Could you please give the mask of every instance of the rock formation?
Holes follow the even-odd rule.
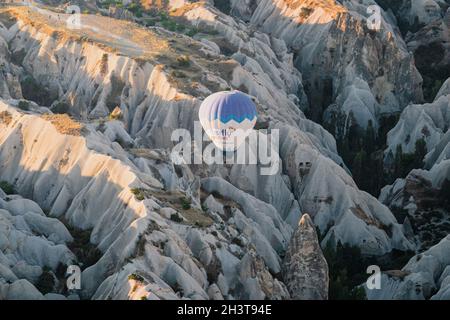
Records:
[[[422,300],[426,299],[439,300],[448,300],[450,292],[450,263],[448,253],[450,249],[450,236],[447,236],[437,244],[431,248],[415,256],[404,266],[402,270],[382,272],[381,289],[377,290],[366,290],[368,299],[375,299]]]
[[[420,102],[422,95],[420,86],[422,79],[415,67],[413,61],[400,34],[391,24],[383,12],[380,17],[381,23],[379,30],[371,30],[368,23],[369,15],[367,11],[368,6],[376,4],[375,1],[346,1],[342,3],[332,0],[311,2],[278,0],[264,0],[259,2],[249,23],[258,29],[284,40],[296,53],[295,64],[307,82],[303,84],[311,97],[315,97],[310,102],[311,109],[309,113],[313,119],[326,121],[338,128],[343,123],[336,120],[342,113],[348,118],[351,114],[358,125],[365,128],[370,120],[375,124],[380,114],[401,110],[411,102]]]
[[[304,214],[301,219],[297,228],[293,235],[287,250],[283,263],[283,278],[291,295],[291,299],[310,300],[326,300],[328,297],[328,287],[329,283],[328,272],[328,265],[322,253],[317,237],[314,225],[308,214]]]
[[[450,231],[450,224],[448,224],[448,196],[446,192],[450,178],[449,170],[450,162],[450,134],[449,129],[450,117],[450,95],[447,91],[448,81],[442,86],[434,102],[429,104],[408,106],[401,115],[398,123],[387,135],[388,147],[385,152],[385,162],[392,163],[400,145],[403,153],[410,154],[415,154],[417,141],[424,141],[426,149],[426,155],[421,159],[416,159],[423,163],[423,169],[412,170],[404,179],[398,179],[391,185],[384,187],[380,195],[380,200],[394,210],[404,210],[416,230],[420,247],[426,249],[435,244]]]

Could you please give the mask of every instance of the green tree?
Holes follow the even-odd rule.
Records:
[[[52,272],[49,268],[45,267],[44,268],[41,274],[38,279],[37,284],[36,282],[36,287],[42,294],[46,294],[52,292],[54,289],[55,284],[55,280]]]
[[[401,177],[403,178],[407,176],[413,169],[422,168],[423,166],[423,160],[427,152],[426,141],[422,138],[417,140],[415,144],[415,149],[414,153],[403,153],[402,146],[400,145],[397,146],[396,152],[394,160],[394,174],[395,178]]]
[[[363,141],[363,145],[364,149],[369,155],[373,153],[375,151],[376,145],[376,137],[375,130],[373,126],[372,120],[369,120],[368,123],[365,133]]]
[[[415,144],[415,148],[414,167],[417,168],[422,168],[423,166],[423,160],[427,153],[427,149],[426,142],[424,138],[420,138],[422,139],[417,140]]]
[[[335,249],[328,243],[324,249],[323,252],[329,267],[329,276],[330,280],[329,287],[329,300],[361,300],[365,299],[365,294],[364,289],[357,287],[367,279],[366,268],[367,263],[362,256],[359,248],[344,244],[338,243]]]
[[[357,152],[357,151],[361,149],[361,129],[357,123],[354,117],[353,112],[350,112],[349,115],[348,123],[349,123],[347,136],[350,150]]]
[[[394,160],[394,176],[396,177],[400,177],[402,174],[402,164],[403,152],[402,147],[401,145],[397,145]]]
[[[356,154],[356,155],[353,161],[352,167],[353,171],[352,171],[354,179],[358,182],[359,185],[361,189],[367,190],[368,183],[370,179],[368,172],[368,159],[366,151],[362,150]]]
[[[449,179],[445,179],[441,186],[440,193],[439,191],[439,196],[447,210],[450,210],[450,181]]]

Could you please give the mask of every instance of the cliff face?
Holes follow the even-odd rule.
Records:
[[[18,79],[19,71],[17,66],[11,64],[11,56],[9,50],[7,32],[8,34],[8,28],[2,24],[0,24],[0,63],[2,72],[0,74],[0,96],[10,98],[20,98],[22,97],[20,84]]]
[[[405,39],[409,51],[414,54],[415,64],[422,75],[424,79],[423,86],[424,97],[427,102],[431,102],[434,98],[440,86],[450,75],[450,34],[449,30],[450,26],[450,2],[446,0],[414,1],[407,0],[393,2],[387,1],[380,1],[380,5],[394,17]]]
[[[442,239],[450,230],[448,222],[448,202],[446,192],[450,178],[449,170],[450,162],[450,134],[449,130],[450,100],[450,93],[448,89],[448,79],[439,91],[434,102],[420,105],[410,105],[403,111],[397,124],[387,135],[388,146],[385,152],[385,161],[390,167],[395,166],[400,153],[412,155],[419,158],[415,160],[423,164],[423,169],[412,170],[404,179],[398,179],[391,185],[384,187],[380,195],[380,200],[394,210],[404,211],[416,232],[420,245],[423,249],[427,249]],[[424,150],[420,153],[416,149],[420,148],[421,142]],[[428,223],[422,223],[426,219]]]
[[[250,24],[256,28],[283,40],[295,53],[295,65],[302,72],[307,93],[311,97],[309,115],[317,121],[323,121],[333,126],[337,125],[336,134],[344,134],[346,129],[341,123],[335,123],[338,116],[343,115],[347,118],[351,113],[357,124],[365,129],[369,120],[376,125],[380,115],[400,111],[409,103],[422,101],[421,77],[414,65],[414,58],[409,52],[400,34],[387,15],[382,12],[380,30],[369,30],[367,8],[377,3],[373,1],[347,1],[340,3],[333,1],[308,1],[260,0],[250,19]]]
[[[448,129],[450,121],[450,92],[445,93],[446,89],[444,84],[441,92],[432,103],[410,105],[403,111],[397,124],[387,135],[387,143],[388,147],[385,151],[385,155],[391,153],[395,155],[397,146],[400,145],[404,153],[414,153],[417,141],[423,138],[428,151],[433,150],[441,141]]]

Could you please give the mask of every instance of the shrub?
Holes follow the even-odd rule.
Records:
[[[170,216],[170,220],[174,221],[175,222],[180,223],[184,220],[177,214],[179,213],[175,213]]]
[[[164,12],[160,12],[159,14],[161,21],[165,21],[168,20],[168,15]]]
[[[87,269],[86,268],[95,264],[102,257],[102,253],[95,245],[90,242],[90,237],[92,230],[84,230],[73,227],[67,224],[65,224],[70,233],[73,237],[73,242],[69,243],[68,247],[75,255],[80,263],[81,270]]]
[[[422,138],[417,140],[415,144],[415,149],[414,153],[403,153],[401,144],[397,146],[394,161],[395,161],[394,166],[394,178],[401,177],[405,177],[411,170],[423,167],[423,160],[427,152],[426,141]]]
[[[441,200],[445,207],[446,208],[449,210],[450,210],[450,181],[447,177],[442,184],[440,192],[438,193]]]
[[[53,113],[60,114],[64,114],[69,112],[70,106],[65,102],[61,101],[57,103],[51,108]]]
[[[57,279],[61,279],[66,277],[66,271],[67,273],[68,266],[61,262],[59,262],[55,271],[55,275]]]
[[[138,281],[139,282],[143,282],[144,280],[145,279],[141,276],[135,273],[133,273],[129,275],[128,278],[130,280]]]
[[[18,108],[22,110],[27,111],[29,110],[29,105],[30,105],[28,101],[21,100],[18,104]]]
[[[187,36],[192,37],[196,35],[198,32],[199,34],[199,30],[197,28],[193,28],[193,29],[188,30],[186,33]]]
[[[145,25],[148,26],[155,26],[155,21],[152,19],[146,19],[145,21]]]
[[[185,30],[185,26],[182,24],[177,24],[176,27],[176,31],[181,32]]]
[[[6,181],[0,181],[0,187],[7,195],[16,194],[16,190],[15,190],[14,186]]]
[[[327,261],[329,268],[329,300],[362,300],[366,299],[365,291],[362,285],[369,276],[366,271],[368,265],[378,265],[383,270],[399,270],[407,263],[415,253],[411,251],[392,250],[388,255],[381,257],[368,256],[362,255],[360,248],[346,244],[342,245],[339,241],[335,249],[329,244],[323,249],[323,253]]]
[[[168,30],[173,32],[177,31],[177,23],[175,21],[171,20],[163,20],[161,23],[164,28]]]
[[[54,288],[55,284],[55,280],[53,274],[48,268],[44,268],[44,269],[38,280],[36,284],[36,288],[43,294],[46,294],[52,292]]]
[[[425,86],[424,91],[424,95],[428,100],[426,101],[431,101],[434,99],[441,88],[444,82],[444,80],[437,79],[438,80],[430,80],[423,86]]]
[[[54,98],[55,100],[55,95],[53,94],[46,88],[31,76],[27,75],[20,81],[23,97],[27,100],[34,101],[40,105],[49,106]]]
[[[142,195],[138,195],[137,197],[136,195],[136,199],[139,201],[142,201],[146,198]]]
[[[329,275],[330,279],[329,286],[329,300],[360,300],[365,299],[365,295],[364,290],[357,287],[356,286],[362,283],[367,279],[366,268],[367,264],[364,260],[358,247],[353,247],[349,245],[338,243],[335,249],[328,245],[324,248],[323,253],[327,261],[330,271]]]
[[[303,7],[301,10],[300,17],[304,19],[308,18],[312,13],[314,10],[314,9],[306,7]]]
[[[139,201],[143,201],[145,199],[145,195],[142,189],[137,188],[133,188],[130,190],[132,194],[134,194],[136,199]]]
[[[141,6],[136,3],[129,3],[131,4],[127,5],[127,9],[132,12],[135,13],[143,9],[139,7]]]
[[[182,208],[184,209],[182,210],[189,210],[191,207],[191,201],[187,198],[181,198],[180,200]]]
[[[236,244],[238,246],[242,247],[244,245],[241,239],[237,237],[233,238],[231,242],[234,244]]]

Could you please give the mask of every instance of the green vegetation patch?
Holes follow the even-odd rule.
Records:
[[[135,273],[133,273],[129,275],[128,278],[129,280],[133,280],[139,282],[144,282],[144,278],[141,276]]]
[[[0,188],[8,195],[15,194],[17,193],[14,186],[6,181],[0,181]]]
[[[143,201],[145,198],[145,194],[143,189],[137,188],[133,188],[130,190],[133,195],[135,195],[136,200],[141,201]]]
[[[23,96],[27,100],[33,101],[40,105],[45,106],[50,106],[52,101],[54,101],[57,97],[50,92],[46,87],[42,85],[30,75],[23,77],[20,82]]]
[[[22,100],[18,102],[18,108],[24,111],[28,111],[30,107],[30,103],[28,101]]]
[[[90,242],[90,236],[93,230],[84,230],[77,228],[71,226],[66,223],[65,224],[74,239],[74,241],[68,244],[68,248],[74,253],[80,263],[81,270],[83,270],[95,264],[102,257],[102,253],[95,245]]]
[[[38,280],[36,284],[36,288],[43,294],[45,295],[45,294],[53,292],[55,285],[55,279],[53,275],[53,273],[49,268],[45,267],[44,268],[42,274],[40,275]]]

